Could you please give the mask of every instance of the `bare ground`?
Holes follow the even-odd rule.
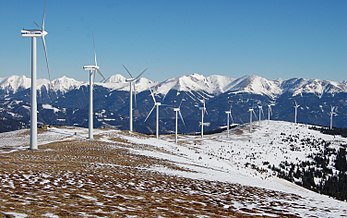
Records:
[[[40,146],[40,150],[34,151],[25,150],[7,154],[0,154],[0,217],[10,217],[9,212],[14,212],[32,217],[38,217],[46,215],[56,215],[60,217],[77,217],[96,216],[119,217],[129,216],[146,217],[205,217],[257,217],[276,216],[295,217],[299,215],[290,212],[289,208],[306,209],[306,205],[297,204],[299,196],[258,188],[226,183],[201,180],[196,180],[167,175],[149,170],[150,167],[162,166],[176,170],[184,170],[167,161],[134,154],[130,153],[125,142],[120,142],[119,147],[103,142],[96,141],[90,142],[83,140],[73,140]]]

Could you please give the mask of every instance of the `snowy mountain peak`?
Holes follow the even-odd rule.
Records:
[[[180,77],[172,78],[158,84],[156,92],[165,95],[171,90],[184,91],[191,92],[195,91],[196,92],[206,92],[210,94],[219,94],[224,92],[225,88],[229,83],[233,81],[233,79],[227,76],[213,75],[206,77],[199,74],[195,73],[190,75],[184,75]]]
[[[281,94],[282,92],[281,88],[279,87],[280,83],[278,81],[274,81],[268,80],[262,77],[254,75],[248,75],[250,76],[245,76],[235,80],[227,87],[228,91],[231,92],[236,93],[245,92],[262,95],[266,95],[271,97],[275,97],[277,95]]]
[[[31,80],[25,76],[21,76],[13,75],[2,80],[0,84],[0,88],[5,90],[15,92],[19,89],[21,88],[25,89],[30,88],[31,84]]]
[[[79,88],[83,83],[83,82],[78,81],[72,78],[71,78],[64,76],[63,77],[53,80],[50,84],[50,88],[54,90],[55,91],[60,91],[64,93],[64,92],[69,91],[73,89]]]
[[[321,96],[321,95],[325,93],[334,94],[339,92],[343,92],[346,93],[347,91],[347,84],[345,84],[341,82],[330,81],[326,80],[310,79],[297,78],[293,78],[285,81],[281,84],[281,89],[282,87],[283,92],[287,92],[292,93],[293,96],[301,95],[304,93],[310,93]]]
[[[103,83],[98,84],[98,85],[103,86],[112,90],[129,91],[129,84],[130,83],[126,82],[126,77],[123,76],[119,74],[116,74],[111,76]],[[152,86],[157,84],[157,83],[153,81],[143,77],[141,77],[141,78],[137,80],[135,84],[136,86],[136,90],[137,92],[141,92],[149,89],[147,88]]]
[[[109,77],[109,78],[105,80],[105,83],[125,83],[126,78],[120,74],[116,74]]]

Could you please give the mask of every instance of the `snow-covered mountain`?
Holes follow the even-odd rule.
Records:
[[[334,118],[334,127],[347,127],[347,83],[324,80],[296,78],[285,80],[271,80],[258,76],[252,75],[234,79],[228,76],[214,75],[206,77],[197,73],[169,79],[160,83],[144,78],[139,79],[136,83],[137,96],[134,111],[135,116],[134,120],[137,131],[145,133],[153,133],[154,129],[151,123],[154,116],[150,117],[147,123],[143,122],[153,104],[149,91],[149,87],[153,90],[158,100],[167,105],[177,106],[182,102],[182,114],[190,125],[182,126],[181,131],[186,133],[199,132],[200,112],[199,108],[201,103],[198,99],[202,97],[206,97],[206,106],[209,113],[206,117],[206,121],[210,125],[205,127],[205,131],[214,131],[226,122],[224,111],[232,106],[234,123],[246,123],[249,119],[248,108],[253,107],[257,109],[257,105],[263,105],[265,115],[268,103],[274,104],[272,119],[290,121],[294,120],[293,107],[294,101],[301,105],[298,111],[298,122],[325,125],[329,125],[329,112],[332,105],[337,107],[336,114]],[[61,77],[50,82],[44,79],[38,80],[37,90],[38,88],[39,118],[43,122],[58,125],[76,125],[83,126],[87,125],[86,117],[88,105],[88,82],[83,82],[67,77]],[[115,74],[108,78],[105,83],[96,82],[94,96],[96,117],[95,126],[111,125],[121,129],[128,129],[129,109],[129,85],[126,81],[125,77],[119,74]],[[4,123],[0,123],[0,131],[7,131],[24,127],[29,125],[30,95],[30,78],[23,76],[11,76],[0,81],[0,116]],[[160,112],[161,131],[165,133],[174,130],[173,112],[171,108],[163,106]]]
[[[196,73],[186,76],[186,75],[179,77],[169,79],[160,83],[156,87],[156,93],[159,94],[165,95],[171,90],[190,92],[204,92],[217,95],[226,91],[226,87],[234,80],[231,78],[226,76],[214,75],[206,77],[202,75]]]
[[[18,90],[22,90],[30,88],[31,84],[31,79],[26,77],[27,76],[19,76],[15,75],[5,78],[3,78],[0,82],[0,89],[1,89],[7,92],[17,92]],[[38,79],[37,81],[37,85],[39,89],[41,86],[46,84],[49,83],[49,80],[45,79]]]
[[[106,79],[104,83],[98,83],[98,85],[108,88],[111,90],[125,91],[129,91],[129,84],[130,83],[126,82],[126,77],[123,76],[119,74],[115,74]],[[153,81],[143,77],[141,78],[135,82],[135,87],[137,92],[141,92],[149,89],[149,87],[152,87],[156,85],[157,83]]]
[[[63,93],[70,91],[73,89],[77,89],[82,85],[85,83],[75,80],[75,79],[64,76],[62,77],[54,80],[50,82],[49,80],[45,79],[38,79],[37,82],[37,88],[38,90],[44,87],[48,90],[50,89],[57,92],[59,91]],[[27,78],[26,76],[19,76],[15,75],[2,79],[0,82],[0,89],[1,89],[7,92],[11,92],[15,93],[20,90],[30,89],[31,85],[31,78]]]
[[[258,76],[253,75],[251,76],[245,76],[235,80],[231,83],[228,86],[226,90],[229,92],[234,93],[249,93],[261,95],[265,95],[273,97],[275,97],[281,94],[282,92],[281,86],[281,82],[276,80],[275,81],[269,80],[266,79]]]
[[[282,94],[286,93],[295,96],[305,94],[314,94],[318,96],[325,94],[347,93],[347,81],[339,82],[335,81],[312,79],[295,78],[286,80],[271,80],[255,75],[241,77],[236,79],[226,76],[217,75],[205,76],[195,73],[190,75],[185,75],[178,77],[169,79],[159,83],[145,78],[139,79],[136,83],[136,88],[137,92],[147,91],[152,86],[156,94],[165,95],[171,90],[189,92],[203,92],[215,96],[227,92],[236,94],[239,93],[249,93],[253,94],[264,95],[275,98]],[[39,79],[37,83],[37,89],[41,89],[43,86],[54,91],[59,91],[64,93],[73,89],[77,89],[84,85],[89,84],[64,76],[50,82],[45,79]],[[25,76],[12,76],[5,78],[0,78],[0,89],[6,91],[10,91],[14,93],[21,90],[30,88],[30,79]],[[95,82],[98,85],[112,90],[129,91],[129,86],[125,77],[119,74],[111,75],[104,83]]]

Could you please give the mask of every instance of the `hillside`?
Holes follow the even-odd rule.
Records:
[[[291,123],[274,121],[268,123],[264,121],[250,134],[247,125],[240,126],[232,130],[231,137],[227,138],[225,132],[206,136],[205,141],[196,136],[182,135],[179,139],[179,144],[175,144],[173,135],[161,136],[161,140],[141,134],[109,129],[96,129],[96,140],[92,142],[86,141],[87,129],[72,127],[51,128],[39,131],[39,151],[29,151],[24,149],[28,143],[28,130],[23,130],[1,134],[0,151],[0,200],[0,214],[25,215],[70,216],[74,215],[85,216],[139,215],[144,216],[216,216],[221,217],[252,216],[335,217],[347,215],[347,203],[308,190],[278,177],[278,173],[268,166],[278,167],[285,161],[296,163],[312,159],[310,155],[318,152],[325,146],[314,141],[324,140],[329,143],[329,148],[336,151],[346,145],[347,139],[339,136],[325,135],[304,125],[295,125]],[[300,141],[308,139],[314,142],[300,145]],[[294,135],[299,141],[290,141]],[[332,171],[339,171],[331,164]],[[329,159],[334,160],[335,156],[331,155]]]

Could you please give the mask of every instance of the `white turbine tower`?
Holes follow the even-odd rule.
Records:
[[[93,110],[93,90],[94,80],[97,72],[98,73],[103,77],[103,80],[105,80],[105,78],[99,69],[100,68],[97,63],[95,47],[94,39],[93,37],[94,56],[94,65],[87,65],[83,66],[83,68],[84,70],[89,72],[89,109],[88,124],[89,130],[88,137],[91,141],[93,138],[93,119],[94,115]]]
[[[248,112],[250,113],[250,130],[249,131],[251,132],[253,128],[252,129],[253,115],[254,114],[256,118],[256,115],[253,108],[249,108]]]
[[[261,105],[258,105],[259,113],[258,122],[259,120],[259,127],[261,125],[260,122],[262,119],[261,115],[262,116],[263,113],[264,115],[263,109]]]
[[[201,138],[203,138],[204,134],[204,123],[205,125],[204,120],[204,115],[205,113],[208,114],[206,107],[205,99],[204,97],[201,101],[203,105],[204,106],[199,108],[201,111]]]
[[[294,122],[296,125],[297,121],[297,110],[300,106],[300,104],[299,106],[295,100],[294,111],[295,109],[294,113],[295,111],[294,116],[295,116],[294,118]]]
[[[333,106],[331,106],[330,117],[330,130],[332,130],[333,126],[333,116],[336,115],[335,109],[337,108]]]
[[[268,120],[271,120],[272,110],[272,106],[274,106],[274,104],[270,104],[266,105],[268,106]]]
[[[123,65],[123,66],[127,72],[130,76],[130,78],[128,78],[127,77],[126,82],[129,82],[130,88],[129,86],[130,94],[130,100],[129,117],[129,130],[132,131],[133,131],[133,90],[134,88],[134,93],[135,101],[136,103],[136,89],[135,84],[138,79],[140,79],[140,78],[147,69],[147,68],[140,73],[136,78],[134,78],[128,69]]]
[[[227,118],[227,137],[229,137],[230,133],[230,118],[233,123],[232,111],[231,110],[231,106],[229,111],[225,111]]]
[[[180,118],[183,124],[185,125],[185,122],[181,113],[180,109],[182,102],[182,100],[178,108],[173,108],[173,109],[175,113],[175,141],[177,144],[178,140],[178,116],[180,116]]]
[[[30,150],[34,150],[38,149],[37,138],[37,95],[36,91],[37,69],[37,49],[36,47],[37,37],[40,37],[42,40],[43,46],[46,62],[49,78],[50,80],[50,75],[48,61],[46,44],[45,40],[45,36],[48,34],[45,30],[45,8],[43,16],[41,28],[35,23],[37,25],[38,29],[25,29],[21,30],[21,36],[26,38],[27,37],[32,39],[31,52],[31,112],[30,135]]]
[[[154,94],[151,89],[152,88],[149,88],[154,104],[152,108],[146,118],[144,122],[146,122],[150,116],[154,109],[156,109],[156,138],[159,138],[159,108],[162,104],[161,103],[156,101]]]

